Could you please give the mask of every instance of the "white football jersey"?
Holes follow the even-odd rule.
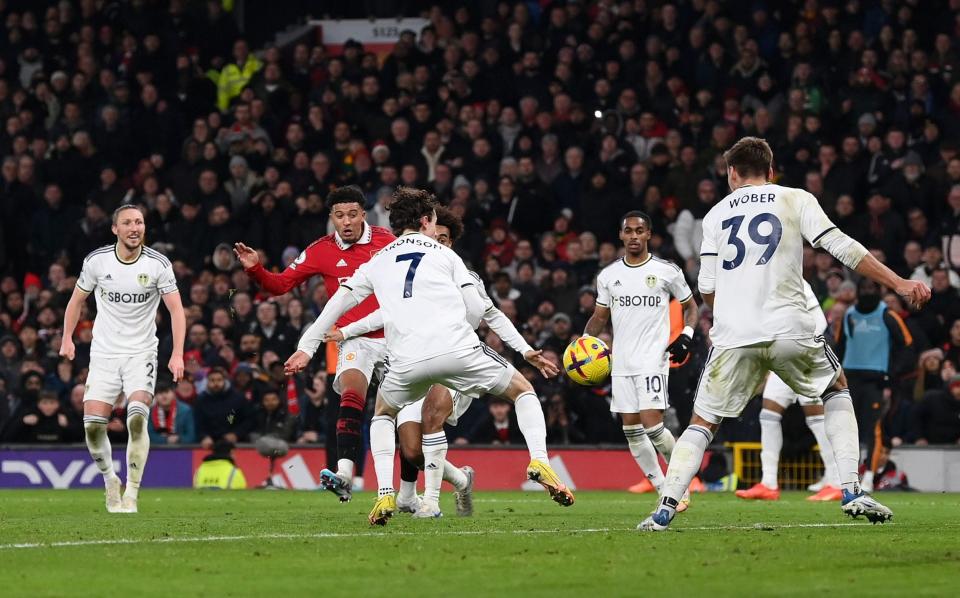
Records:
[[[805,279],[803,284],[806,301],[806,308],[811,313],[815,320],[815,331],[817,335],[823,335],[828,326],[827,320],[819,301],[812,288]]]
[[[157,350],[156,315],[161,296],[178,290],[171,262],[160,253],[144,246],[138,259],[129,263],[120,262],[114,244],[92,251],[84,260],[81,272],[76,284],[84,292],[94,294],[97,310],[94,322],[91,356],[110,358],[118,356],[135,355]]]
[[[703,239],[700,256],[715,256],[716,260],[704,260],[700,275],[700,293],[715,293],[713,314],[714,322],[710,335],[714,346],[721,348],[745,346],[777,339],[811,338],[817,334],[817,323],[807,304],[802,275],[803,240],[816,247],[824,234],[835,228],[813,195],[803,190],[771,184],[757,186],[746,186],[735,190],[713,207],[703,220]]]
[[[662,372],[669,368],[669,357],[666,352],[670,334],[669,302],[672,295],[682,302],[691,298],[692,293],[680,268],[672,263],[650,255],[642,264],[632,266],[620,259],[603,269],[597,277],[597,304],[610,309],[613,329],[612,376],[629,376]]]
[[[391,363],[407,363],[420,361],[459,349],[477,346],[480,340],[466,319],[466,308],[460,288],[465,285],[476,286],[476,282],[467,269],[462,260],[455,252],[420,233],[409,233],[399,237],[381,250],[369,261],[361,265],[350,279],[341,285],[350,291],[359,302],[374,293],[384,320],[384,331]]]

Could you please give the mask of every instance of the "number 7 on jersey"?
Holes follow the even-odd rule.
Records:
[[[415,252],[411,253],[403,254],[397,256],[395,262],[410,261],[404,284],[403,297],[408,298],[412,297],[413,283],[416,272],[420,262],[425,254],[422,252]]]

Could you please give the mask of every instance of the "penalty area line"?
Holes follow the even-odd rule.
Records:
[[[464,530],[373,532],[347,533],[339,532],[325,532],[298,534],[215,535],[208,536],[148,538],[129,538],[16,543],[0,544],[0,550],[82,547],[91,546],[140,545],[194,543],[243,542],[253,540],[301,540],[343,538],[386,538],[402,536],[458,536],[505,535],[582,534],[629,532],[636,532],[635,528],[571,528],[573,529],[483,530]],[[701,526],[672,528],[676,531],[773,531],[782,529],[872,527],[865,523],[848,522],[842,523],[771,524]]]

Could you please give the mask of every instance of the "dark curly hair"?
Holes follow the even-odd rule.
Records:
[[[439,205],[436,209],[437,219],[436,226],[444,226],[451,232],[449,233],[451,243],[456,242],[462,235],[464,231],[464,226],[460,218],[454,215],[450,209]]]
[[[327,199],[327,205],[332,209],[333,205],[340,204],[357,203],[361,209],[364,209],[366,199],[361,189],[355,185],[349,185],[335,189],[328,194]]]
[[[405,230],[420,230],[420,219],[425,216],[431,216],[437,208],[437,203],[434,196],[426,191],[408,187],[398,187],[393,195],[393,199],[387,207],[389,211],[389,224],[395,235],[400,235]]]

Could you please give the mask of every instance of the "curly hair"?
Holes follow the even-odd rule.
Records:
[[[357,185],[348,185],[332,190],[327,197],[327,205],[331,207],[337,204],[357,203],[362,210],[365,206],[366,200],[362,191]]]
[[[394,192],[392,201],[388,206],[390,227],[397,236],[405,230],[420,230],[420,219],[425,216],[430,217],[435,211],[438,206],[434,196],[427,191],[401,186]]]
[[[462,235],[464,231],[464,226],[461,219],[455,215],[450,209],[439,205],[436,209],[437,219],[436,226],[444,226],[450,231],[449,235],[451,243],[456,242]]]

